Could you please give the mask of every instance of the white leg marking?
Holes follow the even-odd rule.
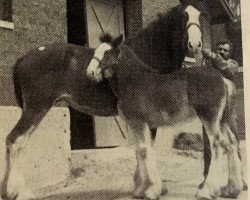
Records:
[[[10,169],[8,181],[7,186],[7,193],[8,197],[16,197],[16,199],[24,200],[31,199],[33,196],[32,192],[26,187],[25,182],[25,178],[23,177],[22,168],[20,165],[19,159],[19,155],[21,151],[23,151],[27,143],[27,141],[29,137],[25,135],[21,135],[11,147],[9,147],[10,151]],[[30,128],[33,129],[33,128],[34,127]]]
[[[221,102],[220,109],[217,114],[217,116],[212,124],[207,124],[207,123],[203,121],[203,124],[205,128],[209,138],[211,153],[211,162],[208,175],[205,181],[204,186],[201,190],[198,191],[197,195],[198,199],[210,199],[214,198],[219,195],[220,191],[222,187],[226,186],[228,178],[228,171],[227,166],[224,164],[227,163],[227,156],[225,153],[226,151],[224,143],[226,142],[223,134],[221,131],[221,125],[220,123],[224,109],[225,109],[226,101],[226,97],[224,97]]]
[[[225,125],[225,130],[229,137],[228,154],[228,166],[229,174],[227,186],[222,189],[222,194],[220,194],[224,197],[231,198],[237,198],[239,194],[243,189],[243,184],[244,186],[243,180],[243,176],[242,163],[239,157],[238,152],[239,151],[238,146],[238,142],[234,135],[230,129],[231,128],[227,125]]]
[[[136,140],[137,138],[136,149],[137,167],[135,176],[134,177],[135,181],[135,185],[136,187],[133,194],[135,198],[142,198],[144,197],[148,199],[154,200],[159,198],[162,192],[162,183],[156,167],[156,163],[155,154],[151,146],[151,137],[149,127],[145,124],[137,122],[131,122],[131,121],[127,123],[130,124],[133,134],[135,134]]]
[[[5,144],[7,143],[3,142],[3,148],[1,149],[0,156],[0,161],[1,165],[0,170],[0,198],[1,200],[1,196],[5,195],[1,192],[3,192],[4,184],[6,173],[7,168],[6,157],[7,152],[6,151],[6,146]]]

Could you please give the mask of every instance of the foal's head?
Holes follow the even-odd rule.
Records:
[[[122,35],[121,35],[115,39],[111,44],[112,48],[110,50],[106,51],[103,58],[99,63],[98,67],[101,72],[103,76],[103,77],[107,78],[107,79],[112,77],[116,70],[115,68],[116,68],[119,63],[122,56],[122,49],[121,45],[122,41]]]
[[[117,64],[118,54],[119,50],[118,47],[121,43],[123,39],[123,35],[121,35],[116,38],[112,38],[109,34],[106,34],[100,38],[101,43],[96,49],[93,58],[90,63],[87,69],[87,74],[89,78],[97,82],[99,82],[103,80],[103,72],[107,72],[110,70],[102,70],[100,67],[100,63],[106,63],[102,65],[102,68],[107,68],[114,65],[116,62]],[[109,54],[108,55],[108,56],[105,55]],[[105,74],[107,75],[106,77],[109,75]]]

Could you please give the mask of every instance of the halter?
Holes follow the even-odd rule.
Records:
[[[102,60],[95,56],[93,56],[93,60],[94,58],[97,62],[98,61],[99,64]]]
[[[201,32],[201,28],[200,24],[194,22],[190,22],[186,27],[188,29],[192,26],[194,25],[195,26],[199,28]]]

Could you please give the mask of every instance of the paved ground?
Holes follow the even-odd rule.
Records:
[[[123,147],[121,148],[98,150],[92,150],[73,153],[72,162],[73,162],[72,179],[68,186],[58,188],[47,193],[47,197],[40,198],[40,200],[64,200],[68,199],[75,200],[104,200],[108,199],[117,200],[131,200],[131,193],[133,186],[132,177],[135,165],[135,160],[133,152]],[[201,152],[183,151],[160,149],[158,164],[162,179],[169,192],[166,196],[162,196],[160,200],[194,200],[198,185],[202,180],[202,172],[203,164]],[[244,168],[244,172],[246,172],[245,142],[242,141],[242,149]],[[247,200],[247,192],[243,192],[238,199],[241,200]]]

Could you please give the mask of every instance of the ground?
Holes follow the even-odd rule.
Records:
[[[38,199],[41,200],[62,200],[66,199],[77,200],[83,199],[92,200],[104,200],[108,199],[119,200],[131,200],[131,192],[133,189],[133,176],[135,164],[135,158],[132,150],[128,147],[120,147],[111,149],[92,150],[76,151],[72,153],[72,176],[68,185],[61,185],[56,188],[48,188],[46,196]],[[160,198],[160,200],[192,200],[194,199],[198,184],[202,182],[202,176],[203,160],[201,152],[175,150],[171,148],[160,148],[156,145],[156,149],[158,152],[158,165],[164,185],[164,186],[168,188],[168,194]],[[241,141],[241,149],[243,157],[244,171],[244,177],[246,177],[246,156],[245,141]],[[238,199],[241,200],[247,200],[247,192],[243,192]],[[44,195],[44,191],[39,194]]]

